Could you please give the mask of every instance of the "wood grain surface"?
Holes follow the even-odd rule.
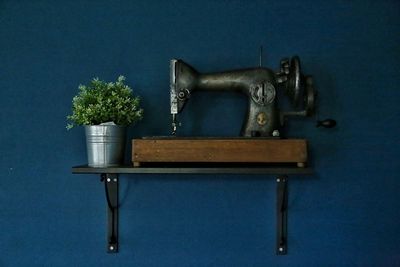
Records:
[[[147,162],[200,162],[228,163],[233,163],[237,162],[244,163],[303,163],[307,162],[307,142],[303,139],[273,139],[209,139],[194,139],[132,139],[132,160],[134,166],[138,166],[142,163]]]

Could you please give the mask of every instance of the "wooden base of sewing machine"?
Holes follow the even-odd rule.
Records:
[[[235,164],[240,163],[255,163],[260,164],[283,163],[290,163],[295,164],[299,167],[305,167],[307,160],[307,142],[303,139],[277,139],[255,138],[231,138],[227,139],[221,138],[180,138],[150,137],[152,138],[132,139],[132,161],[134,167],[138,167],[143,164],[150,163],[225,163],[231,163]]]

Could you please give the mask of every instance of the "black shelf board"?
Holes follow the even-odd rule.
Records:
[[[232,166],[228,167],[208,166],[196,166],[192,167],[188,166],[169,166],[157,167],[153,166],[143,167],[121,166],[113,167],[90,167],[86,165],[72,167],[72,173],[77,174],[100,174],[105,173],[114,174],[274,174],[291,175],[289,174],[306,175],[314,174],[312,168],[286,167],[273,167],[251,166],[247,167],[243,166],[234,167]]]

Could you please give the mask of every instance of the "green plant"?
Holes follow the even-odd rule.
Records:
[[[132,96],[132,89],[124,83],[125,81],[125,76],[119,76],[115,83],[102,81],[95,77],[88,85],[79,85],[79,93],[72,99],[72,115],[68,115],[67,118],[70,122],[67,126],[67,130],[77,125],[98,125],[105,122],[113,122],[118,125],[126,126],[143,118],[143,109],[140,108],[140,98]]]

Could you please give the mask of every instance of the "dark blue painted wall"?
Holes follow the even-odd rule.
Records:
[[[399,220],[400,209],[398,168],[399,162],[400,2],[394,1],[161,1],[0,1],[0,149],[0,266],[341,266],[400,266],[400,243]],[[130,130],[130,137],[169,134],[169,60],[174,57],[184,59],[200,70],[207,72],[254,66],[258,63],[258,45],[265,45],[265,65],[277,69],[280,58],[297,54],[301,57],[305,73],[314,75],[320,94],[320,116],[337,118],[340,126],[331,131],[314,129],[313,120],[292,121],[288,129],[291,136],[309,138],[316,175],[311,179],[292,179],[290,184],[289,215],[289,254],[284,257],[275,256],[275,184],[273,179],[243,176],[123,176],[121,180],[120,253],[112,256],[105,253],[105,201],[102,185],[96,175],[71,175],[71,166],[86,163],[83,128],[65,131],[65,116],[70,112],[71,100],[79,83],[85,83],[95,76],[112,81],[120,74],[126,75],[128,82],[143,99],[145,119]],[[183,128],[180,134],[234,136],[238,134],[246,104],[245,99],[228,93],[193,97],[182,116]]]

